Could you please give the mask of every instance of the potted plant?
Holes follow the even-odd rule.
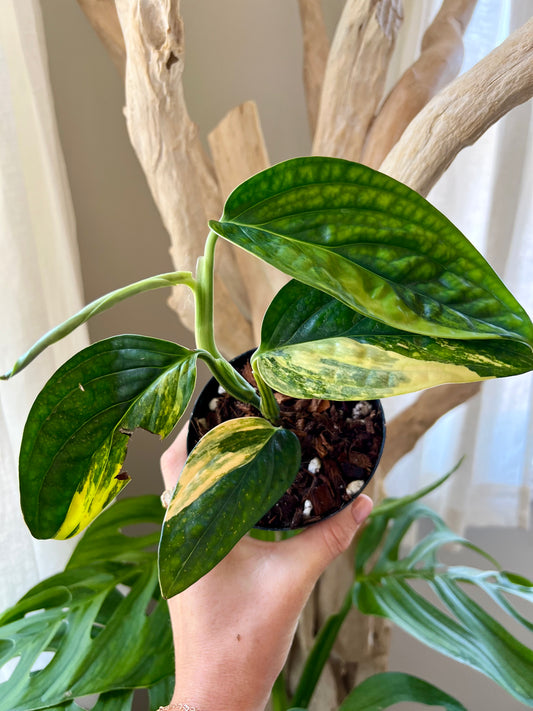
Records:
[[[422,389],[446,382],[467,382],[522,373],[533,369],[533,323],[476,249],[444,216],[410,188],[370,168],[341,159],[314,157],[290,160],[263,171],[240,185],[228,198],[222,217],[209,223],[210,232],[196,273],[176,272],[135,283],[99,299],[40,340],[3,378],[17,373],[41,351],[98,312],[139,291],[180,283],[191,288],[196,302],[196,348],[192,350],[160,340],[127,334],[102,341],[78,353],[54,374],[35,401],[25,427],[20,458],[21,505],[33,536],[67,538],[80,532],[117,496],[130,477],[122,469],[129,438],[137,426],[166,437],[183,415],[193,394],[197,359],[205,360],[224,392],[256,409],[257,415],[225,421],[203,436],[190,454],[167,509],[159,550],[159,574],[162,593],[167,598],[186,588],[213,567],[283,494],[300,468],[300,444],[295,434],[279,424],[280,408],[273,391],[298,399],[365,401]],[[213,265],[215,244],[222,236],[294,278],[277,294],[264,316],[260,346],[250,358],[256,389],[220,354],[213,336]]]

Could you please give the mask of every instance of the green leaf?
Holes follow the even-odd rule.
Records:
[[[209,222],[213,231],[302,282],[322,290],[363,314],[397,328],[435,337],[454,338],[484,338],[505,337],[533,344],[533,325],[527,315],[484,259],[453,224],[417,193],[385,175],[364,166],[336,158],[310,157],[286,161],[255,175],[236,189],[228,198],[221,220]]]
[[[129,690],[121,690],[117,691],[114,691],[101,695],[92,710],[93,711],[130,711],[132,706],[133,698],[133,691]]]
[[[75,355],[55,373],[38,396],[31,410],[24,431],[19,462],[21,505],[26,522],[35,538],[67,538],[77,533],[102,511],[127,483],[129,476],[121,471],[130,436],[136,427],[141,427],[164,437],[169,434],[187,406],[194,388],[197,353],[167,341],[133,335],[114,337],[95,344]]]
[[[533,369],[533,352],[528,345],[505,339],[463,340],[431,337],[399,330],[362,315],[325,293],[296,281],[291,281],[279,291],[267,311],[263,321],[260,346],[253,358],[254,365],[267,383],[276,390],[298,398],[316,397],[343,400],[381,398],[418,390],[449,382],[468,382],[523,373]]]
[[[443,708],[447,711],[466,711],[465,707],[457,700],[433,685],[417,677],[397,672],[384,672],[372,676],[366,679],[352,691],[339,707],[339,711],[381,711],[401,702],[411,701],[431,706],[438,706]]]
[[[190,453],[168,508],[163,528],[159,552],[160,580],[163,595],[168,598],[182,591],[214,567],[261,517],[283,494],[295,478],[300,464],[300,446],[297,437],[289,430],[273,427],[266,419],[247,417],[224,422],[206,434]]]
[[[412,494],[409,494],[403,497],[393,497],[385,499],[373,507],[370,518],[374,518],[379,516],[395,514],[402,508],[421,499],[434,491],[446,482],[459,468],[464,460],[463,456],[456,465],[448,472],[432,483]]]
[[[40,583],[0,618],[0,664],[18,659],[18,663],[8,680],[0,684],[0,711],[30,711],[34,709],[77,709],[71,699],[91,694],[101,694],[95,709],[103,711],[130,711],[132,689],[162,685],[173,676],[172,638],[167,606],[159,595],[155,547],[159,532],[138,534],[133,527],[160,524],[163,513],[158,496],[149,496],[117,502],[99,517],[95,532],[90,525],[82,541],[82,551],[75,550],[66,570]],[[31,671],[44,651],[52,657],[42,669]],[[121,531],[116,525],[121,520]]]
[[[444,565],[438,558],[440,551],[449,544],[466,546],[476,551],[494,564],[491,557],[452,532],[436,514],[416,501],[397,508],[389,506],[372,518],[359,539],[356,563],[356,581],[352,590],[354,603],[363,613],[386,617],[423,643],[485,674],[522,702],[533,706],[533,651],[517,639],[476,601],[471,598],[465,583],[486,593],[509,616],[523,625],[526,630],[533,631],[533,624],[517,611],[509,596],[516,596],[533,604],[533,584],[522,578],[500,572]],[[434,525],[434,530],[410,549],[404,551],[402,545],[412,525],[424,517]],[[438,606],[421,593],[424,582],[438,599]],[[416,591],[412,585],[418,581]]]
[[[306,659],[291,703],[299,707],[308,706],[310,702],[325,665],[329,658],[331,652],[340,630],[351,608],[351,595],[348,595],[338,613],[329,616],[316,636],[311,649]]]

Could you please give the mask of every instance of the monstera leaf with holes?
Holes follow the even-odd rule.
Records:
[[[317,636],[302,671],[291,705],[295,711],[307,708],[334,643],[345,619],[354,605],[364,614],[386,617],[423,644],[484,674],[524,704],[533,708],[533,652],[531,648],[533,591],[533,582],[502,569],[490,555],[451,531],[436,513],[420,502],[421,498],[440,486],[448,479],[452,471],[427,488],[406,497],[386,500],[374,508],[369,521],[358,540],[355,562],[354,580],[339,611],[327,618]],[[452,711],[464,711],[462,704],[428,682],[405,674],[390,672],[368,678],[351,692],[339,707],[339,711],[379,711],[400,702],[409,701],[441,706]],[[480,568],[449,565],[440,559],[450,546],[467,548],[477,554],[482,564]],[[431,528],[430,533],[410,544],[412,529],[421,521]],[[491,610],[495,603],[500,608],[502,621],[495,621]],[[519,631],[520,640],[509,631],[509,627]]]
[[[157,557],[155,551],[163,512],[158,497],[148,496],[119,501],[102,514],[89,528],[76,547],[64,572],[42,581],[0,617],[0,664],[13,660],[19,660],[9,679],[0,684],[0,711],[30,711],[34,709],[63,709],[75,711],[82,708],[74,699],[90,694],[100,694],[95,709],[99,711],[131,711],[134,688],[148,688],[151,696],[150,709],[156,709],[170,698],[173,685],[172,637],[167,605],[160,595],[157,577]]]
[[[97,300],[41,339],[4,377],[11,377],[47,346],[96,313],[139,291],[180,283],[192,289],[196,306],[196,350],[143,336],[119,336],[88,347],[59,369],[38,397],[28,417],[20,457],[20,485],[23,514],[34,536],[68,538],[81,530],[105,508],[130,478],[122,469],[129,437],[137,426],[167,437],[183,414],[193,390],[198,357],[204,360],[227,393],[256,407],[262,417],[237,420],[208,434],[190,455],[165,519],[160,546],[160,581],[165,597],[179,592],[213,567],[286,489],[298,472],[301,451],[293,434],[278,426],[279,409],[272,390],[299,398],[322,398],[334,400],[375,399],[423,389],[447,382],[465,382],[516,375],[533,369],[533,325],[527,314],[476,249],[451,222],[412,189],[368,167],[340,159],[315,157],[285,161],[247,180],[230,195],[220,219],[211,221],[204,256],[199,260],[196,275],[186,272],[162,275],[127,286]],[[293,277],[274,299],[265,316],[259,348],[251,359],[257,391],[234,370],[217,349],[213,333],[213,251],[220,236]]]

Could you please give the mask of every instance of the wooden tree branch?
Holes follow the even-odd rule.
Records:
[[[299,9],[302,27],[303,43],[303,76],[309,125],[312,137],[314,136],[317,123],[320,100],[329,51],[329,40],[324,21],[321,0],[299,0]]]
[[[221,214],[222,202],[219,187],[201,145],[197,130],[188,114],[183,92],[182,77],[184,63],[183,26],[179,10],[179,0],[146,4],[140,0],[117,0],[116,5],[127,49],[125,114],[130,138],[144,171],[154,198],[171,238],[171,254],[177,269],[194,270],[197,258],[201,255],[208,230],[207,220]],[[242,344],[251,345],[253,340],[250,322],[247,317],[249,307],[240,281],[234,278],[235,265],[232,253],[221,243],[218,249],[218,271],[215,277],[215,294],[221,308],[216,309],[218,344],[230,355],[240,352]],[[178,287],[172,297],[172,305],[189,328],[193,329],[193,310],[184,290]]]
[[[231,110],[209,135],[208,139],[219,184],[224,198],[238,185],[252,175],[266,168],[270,165],[256,104],[250,101]],[[255,344],[260,343],[260,332],[263,315],[274,295],[288,279],[284,274],[241,249],[235,248],[235,256],[241,280],[245,286],[250,305],[251,319]]]
[[[434,20],[424,34],[419,58],[402,76],[385,101],[373,123],[366,140],[361,161],[377,169],[407,126],[434,95],[456,77],[461,67],[464,53],[462,38],[476,4],[476,0],[443,0],[442,6]]]
[[[467,72],[434,97],[410,124],[381,166],[382,171],[407,184],[425,196],[462,148],[472,144],[495,122],[514,107],[529,99],[533,94],[533,18]]]
[[[121,76],[124,78],[125,74],[126,58],[126,51],[121,28],[114,0],[78,0],[79,5],[111,56],[111,57]]]
[[[359,160],[366,135],[382,96],[388,65],[402,17],[401,0],[348,0],[338,25],[330,52],[326,70],[313,149],[314,155],[325,155],[341,157],[352,160]]]

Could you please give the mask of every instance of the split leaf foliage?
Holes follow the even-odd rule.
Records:
[[[308,657],[292,702],[293,707],[307,707],[339,630],[352,604],[364,614],[386,617],[425,645],[483,673],[524,704],[533,707],[533,650],[513,635],[478,602],[481,592],[488,603],[496,603],[509,620],[519,623],[526,637],[533,633],[533,624],[512,600],[533,604],[533,583],[520,576],[500,570],[497,563],[487,554],[450,530],[436,513],[411,496],[400,499],[389,499],[376,507],[357,544],[354,583],[340,611],[327,619]],[[470,549],[484,558],[494,569],[447,565],[438,556],[451,544]],[[412,526],[422,520],[432,525],[432,532],[410,547],[405,543]],[[438,598],[438,604],[431,602],[432,595]],[[427,494],[426,488],[418,496]],[[352,706],[341,706],[344,711]]]
[[[8,680],[0,684],[0,711],[31,711],[35,709],[78,711],[79,707],[73,699],[90,694],[100,694],[96,711],[130,711],[133,689],[149,687],[153,698],[152,711],[163,702],[163,693],[157,694],[161,687],[166,695],[173,682],[172,638],[167,605],[160,595],[157,579],[156,549],[163,510],[157,496],[120,500],[105,511],[88,529],[76,548],[64,572],[47,579],[33,588],[0,618],[0,665],[12,660],[17,663]]]
[[[339,707],[339,711],[381,711],[402,702],[414,702],[430,706],[437,706],[448,711],[467,711],[463,705],[457,700],[433,685],[417,677],[408,674],[396,672],[384,672],[372,676],[366,679],[352,691]],[[301,708],[292,708],[288,711],[307,711]]]

